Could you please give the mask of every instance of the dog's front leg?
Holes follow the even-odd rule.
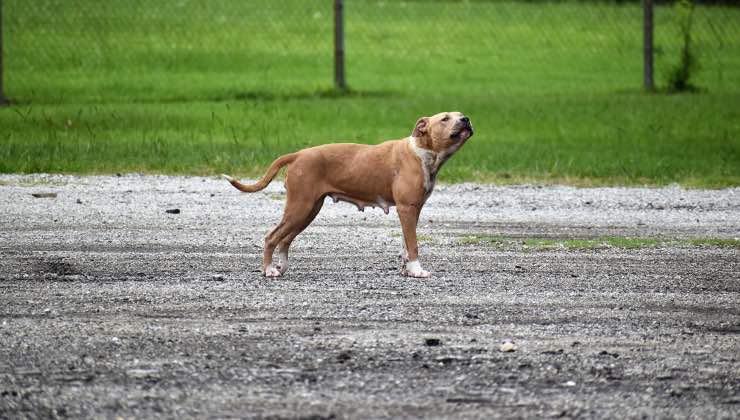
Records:
[[[407,259],[402,273],[411,277],[424,278],[428,277],[432,274],[422,268],[418,260],[418,251],[416,231],[421,206],[413,205],[403,205],[399,204],[397,210],[400,220],[403,233],[405,248],[407,255]]]

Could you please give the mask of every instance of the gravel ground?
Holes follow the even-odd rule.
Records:
[[[738,248],[678,245],[633,249],[537,250],[518,245],[459,244],[461,235],[481,234],[520,238],[590,238],[612,236],[678,239],[740,237],[740,189],[712,190],[618,188],[506,187],[466,184],[438,187],[421,215],[421,262],[435,275],[426,281],[399,277],[400,230],[395,212],[386,217],[380,209],[358,213],[350,204],[326,204],[316,221],[293,243],[290,272],[278,281],[259,276],[262,236],[281,216],[283,189],[278,181],[262,192],[246,196],[216,178],[147,176],[97,177],[0,175],[0,418],[80,417],[351,418],[413,417],[436,418],[589,417],[739,418],[740,414],[740,257]],[[56,197],[33,197],[32,193],[57,193]]]

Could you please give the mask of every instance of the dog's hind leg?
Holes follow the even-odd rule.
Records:
[[[274,243],[271,239],[276,233],[279,230],[285,225],[285,221],[283,217],[280,223],[273,228],[264,238],[263,265],[263,274],[268,277],[272,277],[280,274],[274,274],[272,264],[273,255],[275,247]]]
[[[289,191],[283,216],[281,221],[265,238],[265,247],[263,257],[263,267],[265,276],[270,277],[276,277],[281,275],[287,267],[281,268],[273,263],[273,254],[276,248],[286,238],[291,237],[290,241],[308,225],[318,213],[321,207],[316,202],[305,197],[292,197]],[[284,247],[286,262],[287,264],[287,247]],[[282,252],[282,247],[278,252]]]
[[[279,263],[275,265],[282,274],[286,272],[288,268],[288,259],[289,247],[296,236],[306,229],[319,213],[323,205],[323,197],[315,203],[315,204],[311,212],[302,224],[281,239],[276,249],[277,253],[278,253]]]

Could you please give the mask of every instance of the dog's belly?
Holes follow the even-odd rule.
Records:
[[[353,204],[357,207],[359,211],[364,211],[365,207],[373,207],[371,208],[379,207],[388,215],[390,207],[396,204],[392,201],[386,199],[379,195],[373,200],[364,199],[351,197],[342,193],[333,192],[327,195],[336,203],[342,201]]]

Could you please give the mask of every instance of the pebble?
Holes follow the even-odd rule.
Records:
[[[439,346],[443,344],[439,338],[426,338],[425,341],[425,345],[428,346],[432,347],[435,346]]]
[[[515,343],[511,341],[506,341],[500,345],[499,350],[502,352],[512,352],[516,351],[518,347],[517,347]]]
[[[137,379],[142,379],[154,377],[159,373],[156,369],[130,369],[126,371],[127,376]]]

